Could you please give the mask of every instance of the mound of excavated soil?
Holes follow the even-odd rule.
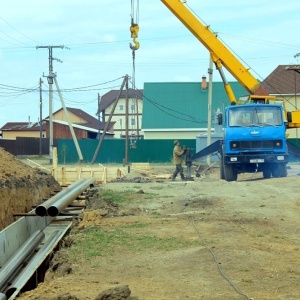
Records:
[[[16,220],[13,214],[29,212],[33,206],[42,203],[44,198],[49,198],[51,193],[56,190],[60,190],[61,188],[59,184],[49,173],[36,169],[24,164],[14,156],[7,152],[2,148],[0,146],[0,197],[1,201],[0,220],[0,230],[1,230]]]

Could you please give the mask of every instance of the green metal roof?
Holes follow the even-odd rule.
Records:
[[[201,82],[184,82],[182,83],[176,82],[170,83],[144,83],[142,129],[194,128],[207,128],[208,103],[208,89],[204,90],[201,89]],[[230,104],[222,82],[214,82],[212,90],[212,112],[215,112],[219,108],[222,112],[224,108]],[[230,84],[237,98],[248,93],[238,82],[231,82]]]

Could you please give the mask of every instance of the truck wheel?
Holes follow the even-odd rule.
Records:
[[[223,154],[221,154],[220,167],[220,179],[224,180],[225,179],[224,168],[224,158]]]
[[[276,166],[273,166],[272,171],[272,175],[275,179],[276,178],[280,177],[280,172],[278,166],[279,165],[274,165]]]
[[[273,172],[269,169],[264,169],[263,172],[263,177],[266,179],[271,177],[272,173]]]
[[[235,169],[234,169],[232,165],[224,165],[224,172],[225,180],[228,181],[233,181],[237,180],[237,173]]]
[[[280,164],[276,167],[278,168],[279,176],[282,177],[287,177],[287,168],[286,164]]]
[[[220,166],[220,179],[224,180],[225,178],[224,171],[224,167],[222,163]]]

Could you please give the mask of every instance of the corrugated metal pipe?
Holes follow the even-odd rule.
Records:
[[[47,215],[53,217],[58,216],[59,212],[63,210],[73,201],[85,190],[95,182],[95,178],[89,178],[79,185],[73,188],[68,194],[63,196],[58,200],[53,203],[47,210]]]
[[[47,214],[47,209],[54,203],[62,197],[69,193],[73,188],[85,182],[85,179],[81,178],[80,178],[65,188],[49,199],[40,205],[36,207],[35,212],[38,216],[46,216]]]
[[[45,237],[45,234],[41,231],[39,230],[34,233],[19,249],[3,266],[0,270],[0,293],[4,289],[15,274],[22,266],[27,258],[32,254],[41,242]]]
[[[17,291],[21,289],[31,277],[37,269],[49,254],[50,252],[56,244],[61,234],[61,232],[57,230],[57,231],[53,232],[52,234],[42,246],[36,254],[30,261],[14,281],[12,281],[10,286],[9,287],[6,292],[6,296],[9,298]]]

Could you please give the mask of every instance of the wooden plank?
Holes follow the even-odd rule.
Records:
[[[140,174],[143,175],[149,176],[151,172],[151,167],[149,163],[133,163],[132,162],[131,169]]]
[[[172,178],[172,174],[159,174],[157,175],[150,175],[150,178],[153,179],[170,179]]]
[[[70,184],[80,178],[88,179],[89,178],[94,177],[97,183],[105,183],[110,182],[119,177],[125,176],[127,174],[126,170],[128,170],[127,168],[113,167],[106,167],[99,165],[100,166],[90,167],[86,166],[82,167],[65,167],[57,168],[57,181],[62,185],[66,185]]]

